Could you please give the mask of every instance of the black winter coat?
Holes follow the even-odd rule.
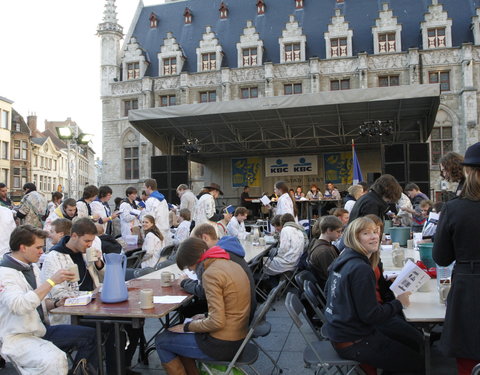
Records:
[[[365,216],[369,214],[374,214],[383,220],[384,216],[388,209],[388,205],[375,191],[371,190],[368,193],[359,198],[353,207],[349,217],[349,223],[358,218]]]
[[[479,322],[480,312],[480,249],[479,245],[480,223],[480,201],[473,201],[463,198],[454,198],[446,203],[442,210],[435,236],[433,251],[433,257],[436,263],[442,266],[447,266],[456,261],[452,278],[452,286],[447,301],[446,316],[441,341],[442,349],[447,356],[480,360],[480,326]]]

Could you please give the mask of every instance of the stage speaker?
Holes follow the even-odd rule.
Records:
[[[407,183],[416,183],[424,194],[430,195],[430,172],[429,147],[429,143],[411,143],[409,144],[404,144],[384,145],[382,150],[383,168],[384,173],[393,175],[404,188]]]
[[[188,160],[185,156],[173,155],[164,155],[160,156],[155,156],[151,157],[151,177],[156,180],[159,192],[163,194],[166,198],[168,203],[177,204],[181,203],[176,193],[177,186],[181,184],[188,184],[189,179],[188,172]]]

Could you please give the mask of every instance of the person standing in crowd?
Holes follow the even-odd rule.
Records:
[[[343,224],[340,219],[332,215],[328,215],[323,217],[315,223],[314,233],[319,231],[321,233],[318,238],[314,239],[308,249],[307,265],[307,269],[311,271],[315,276],[320,287],[324,289],[328,276],[328,268],[333,261],[338,257],[339,251],[332,243],[341,237],[343,228]]]
[[[330,341],[333,347],[340,357],[356,361],[377,368],[383,369],[385,374],[400,372],[411,374],[424,374],[424,359],[421,348],[423,344],[422,335],[405,322],[403,327],[409,327],[412,333],[411,337],[405,337],[404,332],[393,332],[378,328],[401,313],[403,307],[409,305],[409,292],[399,295],[396,299],[382,304],[377,301],[376,294],[376,284],[374,271],[379,261],[379,233],[376,225],[370,218],[362,217],[353,221],[347,228],[343,237],[347,247],[332,264],[329,269],[329,274],[326,286],[327,300],[325,311],[326,322],[321,330]]]
[[[443,353],[447,356],[456,358],[459,375],[470,375],[475,364],[480,363],[480,327],[477,323],[480,312],[480,305],[478,301],[478,290],[480,290],[480,253],[478,249],[478,233],[480,233],[480,220],[476,219],[480,216],[480,143],[476,143],[467,149],[463,163],[465,175],[465,181],[459,199],[452,199],[444,204],[437,227],[433,249],[433,259],[439,266],[447,266],[455,261],[453,272],[451,288],[447,298],[445,321],[440,343]]]
[[[225,361],[230,361],[238,350],[247,333],[249,321],[251,292],[246,286],[249,282],[247,275],[238,264],[230,260],[230,255],[223,249],[217,246],[209,249],[205,242],[197,238],[189,238],[181,244],[178,250],[176,261],[179,268],[194,271],[201,266],[204,270],[201,277],[204,290],[207,297],[208,315],[197,316],[190,322],[171,327],[158,335],[155,341],[157,352],[168,375],[191,374],[198,374],[193,358],[200,359],[213,359]],[[183,334],[186,332],[194,332],[194,334]]]
[[[93,201],[90,204],[92,215],[98,216],[98,223],[103,225],[105,234],[112,235],[113,231],[112,221],[119,216],[119,212],[112,212],[108,203],[112,196],[112,189],[108,186],[101,186],[98,191],[98,197]]]
[[[149,215],[154,216],[155,224],[162,234],[164,243],[162,244],[166,246],[170,245],[172,241],[169,223],[169,210],[167,202],[163,194],[160,193],[157,189],[157,183],[155,179],[147,179],[144,183],[145,192],[149,196],[145,204],[146,206],[139,218],[143,220],[144,215]]]
[[[57,300],[45,298],[54,286],[71,280],[75,275],[66,269],[60,269],[41,283],[38,268],[36,264],[43,253],[44,240],[48,233],[31,225],[24,225],[15,229],[10,240],[11,253],[4,255],[0,265],[0,339],[2,343],[1,354],[13,360],[22,374],[41,375],[45,374],[54,375],[66,375],[68,370],[68,362],[65,352],[76,350],[74,368],[81,367],[90,373],[96,374],[98,362],[95,329],[81,326],[64,325],[50,326],[46,317],[46,312],[63,304],[63,300]]]
[[[150,215],[144,215],[142,222],[145,237],[144,241],[142,245],[142,250],[146,251],[146,252],[142,260],[141,266],[142,268],[149,267],[154,267],[157,263],[160,257],[161,250],[164,248],[164,238],[162,234],[156,225],[154,217]]]
[[[394,177],[388,174],[384,174],[377,179],[371,187],[369,192],[358,199],[349,215],[349,221],[350,223],[357,218],[362,217],[369,214],[373,214],[384,219],[384,215],[388,209],[388,204],[396,202],[400,199],[402,192],[402,188]]]
[[[95,221],[99,219],[99,214],[93,214],[91,207],[91,203],[97,198],[98,194],[98,188],[93,185],[89,185],[84,188],[82,198],[78,200],[76,205],[77,207],[77,215],[78,219],[83,218],[89,218]]]
[[[412,224],[412,216],[411,211],[413,211],[413,207],[411,202],[407,195],[406,194],[402,192],[400,199],[396,202],[396,207],[398,207],[398,211],[394,220],[402,226],[411,226]],[[403,208],[408,208],[405,210],[401,209]]]
[[[139,218],[142,208],[137,205],[137,189],[133,187],[128,187],[126,191],[126,197],[120,205],[119,211],[121,226],[121,236],[125,239],[127,235],[140,235],[140,222]]]
[[[279,197],[277,203],[276,209],[275,211],[275,215],[283,215],[289,213],[296,219],[298,212],[294,197],[289,192],[288,187],[286,183],[282,181],[278,181],[274,186],[274,190],[275,194]]]
[[[230,221],[227,226],[227,235],[235,237],[240,240],[244,240],[247,236],[247,232],[245,227],[245,223],[244,223],[247,218],[248,214],[248,210],[244,207],[237,207],[235,210],[234,215]]]
[[[181,209],[179,212],[179,224],[176,230],[174,238],[174,243],[178,244],[189,238],[190,234],[191,222],[191,214],[189,210],[187,209]]]
[[[177,187],[176,192],[180,199],[180,210],[183,209],[187,209],[192,213],[194,212],[197,201],[198,201],[196,197],[186,184],[181,184]]]
[[[423,228],[424,223],[426,222],[426,218],[421,214],[420,204],[423,200],[427,200],[429,199],[425,194],[421,192],[419,186],[413,183],[406,184],[405,191],[406,195],[410,198],[412,205],[412,210],[405,206],[399,208],[402,210],[408,212],[412,214],[412,231],[417,232],[421,232]]]
[[[39,193],[36,189],[35,184],[31,183],[27,183],[23,186],[23,190],[25,194],[20,203],[17,213],[17,217],[23,221],[23,224],[30,224],[36,227],[41,229],[43,226],[42,219],[46,211],[47,207],[47,201],[43,194]]]
[[[9,209],[13,209],[13,205],[11,201],[8,197],[8,190],[6,184],[2,183],[0,183],[0,205],[1,207],[5,207]]]
[[[345,198],[345,200],[344,209],[348,211],[350,213],[357,200],[364,194],[363,187],[358,184],[350,186],[347,190],[348,194]]]
[[[464,159],[462,155],[454,152],[449,152],[441,157],[439,161],[440,169],[440,174],[442,178],[449,182],[458,183],[455,193],[456,197],[460,195],[464,185],[465,181],[465,176],[462,163]]]
[[[199,198],[195,209],[195,213],[193,218],[195,225],[199,225],[211,221],[216,222],[222,219],[222,215],[216,213],[216,206],[215,201],[219,196],[223,194],[219,185],[215,183],[212,183],[208,186],[204,187],[205,191]]]
[[[48,202],[47,209],[47,216],[53,212],[57,207],[59,207],[62,202],[63,196],[64,195],[60,192],[57,191],[52,193],[52,198],[50,202]]]
[[[16,227],[16,225],[12,211],[8,208],[0,205],[0,229],[1,227],[0,234],[0,260],[4,254],[8,252],[10,248],[9,243],[11,234]]]

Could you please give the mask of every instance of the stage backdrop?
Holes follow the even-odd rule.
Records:
[[[265,174],[267,177],[278,176],[313,175],[319,174],[318,173],[317,155],[310,155],[306,156],[279,157],[275,158],[265,158]]]
[[[237,187],[249,186],[254,187],[261,187],[261,162],[260,158],[256,157],[251,157],[249,158],[232,158],[232,185],[234,188]]]
[[[351,151],[346,151],[344,152],[339,152],[327,153],[323,154],[324,165],[325,175],[325,182],[329,181],[335,184],[352,184],[352,173],[353,169],[352,166],[353,160]]]

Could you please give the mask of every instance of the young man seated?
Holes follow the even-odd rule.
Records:
[[[192,233],[192,237],[200,238],[207,243],[208,249],[217,246],[225,250],[229,255],[232,261],[240,265],[247,275],[250,283],[251,299],[251,304],[250,317],[253,317],[256,308],[255,289],[255,284],[252,273],[247,263],[244,259],[245,251],[237,238],[230,236],[225,236],[218,240],[217,234],[215,228],[209,224],[205,223],[196,227]],[[203,273],[203,269],[200,265],[196,270],[198,280],[194,280],[186,278],[181,281],[181,287],[186,291],[196,296],[200,302],[197,306],[191,306],[183,311],[185,316],[192,315],[196,313],[206,312],[206,301],[205,292],[200,282]]]
[[[60,269],[42,283],[39,276],[39,270],[36,264],[42,254],[48,233],[31,225],[26,225],[15,228],[10,239],[11,253],[5,254],[0,264],[0,331],[1,355],[12,361],[21,369],[22,374],[34,374],[64,375],[68,372],[68,363],[64,351],[77,350],[74,366],[83,366],[91,368],[89,373],[95,374],[98,363],[97,358],[95,329],[89,327],[65,325],[50,326],[47,317],[47,311],[63,304],[65,300],[56,300],[45,298],[54,286],[61,283],[72,279],[76,275],[66,269]]]
[[[244,221],[247,219],[248,214],[248,210],[244,207],[237,207],[234,213],[234,217],[230,221],[227,226],[227,235],[236,237],[240,240],[244,240],[246,238],[247,234]]]
[[[66,236],[70,236],[71,233],[72,223],[69,219],[59,218],[52,222],[49,233],[49,237],[52,245],[56,245],[60,242],[62,238]]]
[[[307,267],[315,276],[320,286],[323,290],[328,277],[328,268],[333,261],[338,257],[340,251],[331,243],[339,239],[342,233],[343,223],[337,216],[329,215],[321,218],[315,225],[314,231],[321,231],[319,237],[313,240],[308,250]]]

